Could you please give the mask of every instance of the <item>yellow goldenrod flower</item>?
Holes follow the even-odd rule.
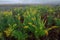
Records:
[[[8,29],[3,32],[5,32],[7,37],[9,36],[12,30],[10,29],[12,28],[8,28]]]
[[[7,16],[12,15],[12,11],[8,12],[10,11],[7,11],[3,12],[3,15]]]
[[[37,10],[34,10],[32,13],[34,16],[37,12]]]
[[[37,19],[35,18],[34,16],[32,19],[33,21]]]
[[[5,31],[7,38],[10,34],[10,32],[6,31]]]
[[[31,26],[35,27],[37,26],[33,25]]]
[[[18,16],[18,20],[20,20],[20,16]]]
[[[48,30],[45,30],[46,35],[48,35],[48,31],[52,30],[53,29],[58,27],[56,26],[51,26],[53,27],[46,29]]]
[[[27,16],[30,16],[30,14],[28,10],[27,12]]]
[[[48,32],[49,31],[45,30],[44,29],[46,36],[48,36]]]
[[[24,26],[24,28],[28,28],[30,26]]]
[[[0,39],[2,37],[2,33],[0,31]]]
[[[14,24],[13,27],[16,27],[17,25],[18,24]]]
[[[28,10],[27,13],[29,15],[30,15]]]
[[[27,17],[26,12],[24,12],[23,16],[26,17]]]
[[[57,28],[59,26],[52,26],[52,28]]]
[[[9,24],[10,27],[5,30],[4,33],[5,31],[7,38],[14,29],[12,28],[14,27],[18,24],[15,24],[12,26]]]
[[[51,8],[47,11],[52,12],[53,12],[53,8],[52,10]]]
[[[32,23],[30,22],[27,24],[32,25]]]
[[[53,26],[50,28],[48,28],[48,31],[58,27],[59,26]]]
[[[18,14],[16,15],[15,16],[19,21],[20,19],[20,14]]]

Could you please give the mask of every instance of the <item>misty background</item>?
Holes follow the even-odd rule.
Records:
[[[0,0],[0,4],[59,4],[60,2],[60,0]]]

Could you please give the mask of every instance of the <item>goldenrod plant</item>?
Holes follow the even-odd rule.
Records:
[[[49,6],[31,6],[29,7],[29,6],[26,7],[26,6],[24,7],[13,8],[13,9],[10,9],[10,11],[0,11],[0,39],[3,40],[6,38],[6,40],[10,37],[11,38],[11,37],[17,38],[17,40],[29,40],[29,38],[33,39],[33,37],[35,37],[34,39],[36,39],[36,40],[40,40],[40,37],[42,37],[42,36],[48,36],[49,35],[49,31],[55,28],[58,28],[58,26],[60,26],[60,19],[58,19],[57,17],[56,18],[54,16],[56,15],[54,14],[54,16],[52,16],[55,11],[55,8],[54,7],[52,7],[51,8]],[[52,25],[53,21],[54,20],[55,23],[55,25]],[[45,25],[47,24],[47,26],[52,26],[47,28],[47,29]],[[45,16],[43,15],[48,14],[45,19],[44,19]],[[4,36],[3,34],[5,34]],[[42,18],[43,18],[43,19]],[[54,19],[55,18],[55,19]],[[46,19],[46,20],[45,20]],[[7,38],[6,37],[7,37]],[[12,40],[12,39],[11,39]]]

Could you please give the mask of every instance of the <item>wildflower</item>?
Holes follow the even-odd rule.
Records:
[[[58,27],[59,26],[53,26],[50,28],[48,28],[48,31]]]
[[[15,16],[19,21],[20,19],[20,14],[18,14],[16,15]]]
[[[35,15],[37,12],[37,10],[34,10],[32,14]]]
[[[32,25],[32,23],[30,22],[27,24]]]
[[[48,35],[48,31],[46,30],[44,30],[46,34],[47,37]]]
[[[35,27],[37,26],[33,25],[31,26]]]
[[[5,32],[7,37],[9,36],[12,30],[10,29],[12,28],[9,28],[4,31]]]
[[[20,20],[20,16],[18,16],[18,20]]]
[[[27,16],[30,16],[30,14],[28,10],[27,12]]]
[[[16,27],[17,24],[14,24],[13,27]]]
[[[24,12],[23,16],[26,17],[27,17],[26,12]]]
[[[29,15],[29,11],[27,11],[28,16]]]
[[[52,10],[50,7],[49,12],[53,12],[53,8]]]
[[[32,19],[33,21],[37,19],[35,18],[34,16]]]
[[[9,15],[12,15],[12,11],[11,12],[10,10]]]
[[[11,15],[12,15],[12,11],[8,12],[10,11],[6,11],[2,13],[6,16]]]
[[[2,33],[0,31],[0,39],[2,37]]]
[[[14,29],[17,24],[14,24],[12,27],[9,23],[9,28],[8,28],[4,31],[4,33],[5,31],[7,38],[10,34]]]
[[[24,28],[28,28],[30,26],[24,26]]]

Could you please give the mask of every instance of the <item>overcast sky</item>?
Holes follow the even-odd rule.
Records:
[[[16,4],[14,3],[26,4],[38,3],[40,4],[47,3],[56,3],[60,2],[60,0],[0,0],[0,4]]]

